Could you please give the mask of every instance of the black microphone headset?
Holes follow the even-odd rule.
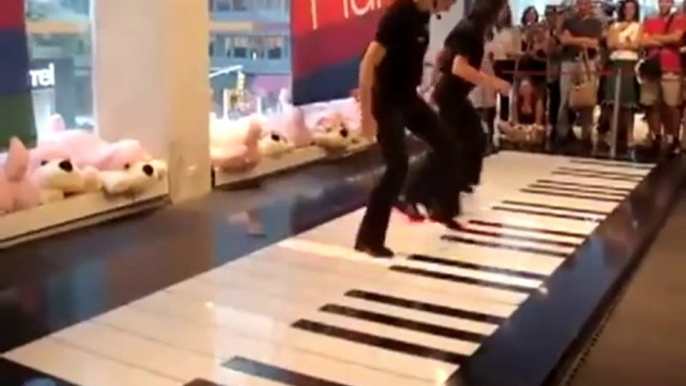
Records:
[[[434,0],[433,3],[434,9],[437,9],[438,7],[438,0]],[[442,17],[440,13],[437,13],[436,16],[437,19],[440,20],[442,19]]]

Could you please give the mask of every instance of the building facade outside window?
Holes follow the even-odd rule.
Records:
[[[69,128],[93,129],[92,48],[90,25],[90,0],[26,0],[26,12],[31,64],[31,81],[34,110],[39,137],[46,129],[49,118],[54,114],[61,114]]]
[[[290,0],[208,0],[208,5],[211,15],[211,37],[208,52],[210,56],[210,82],[213,93],[213,104],[212,109],[219,117],[234,117],[257,112],[267,114],[276,111],[280,94],[283,89],[291,89],[290,24]]]

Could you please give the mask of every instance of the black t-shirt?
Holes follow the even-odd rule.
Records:
[[[429,43],[429,26],[430,14],[419,9],[413,0],[397,0],[388,7],[378,26],[375,40],[386,48],[386,55],[376,70],[376,89],[385,95],[390,96],[400,93],[416,93],[416,89],[420,84],[422,79],[424,59]]]
[[[577,15],[571,17],[564,20],[562,29],[568,31],[572,37],[581,37],[592,38],[600,40],[602,38],[603,26],[601,21],[593,16],[583,18]],[[570,61],[575,59],[581,53],[581,49],[576,46],[564,46],[562,56],[563,61]],[[588,52],[589,58],[592,59],[598,55],[597,50],[589,49]]]
[[[466,19],[459,22],[447,36],[444,43],[444,47],[445,53],[440,60],[439,67],[441,73],[441,77],[437,86],[437,98],[445,96],[455,96],[466,97],[473,89],[475,85],[457,76],[452,73],[452,64],[456,56],[460,56],[466,59],[471,66],[475,68],[480,69],[484,55],[485,38],[485,34],[477,29],[470,20]]]

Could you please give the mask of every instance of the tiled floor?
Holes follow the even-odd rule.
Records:
[[[226,386],[309,385],[420,385],[441,384],[498,328],[507,324],[507,319],[532,292],[546,292],[545,281],[650,170],[649,166],[505,152],[487,159],[483,182],[477,193],[465,199],[464,231],[452,232],[430,223],[415,224],[394,215],[387,243],[399,253],[393,260],[373,260],[350,249],[362,213],[361,209],[121,307],[3,354],[7,359],[82,386],[160,385],[222,385]]]

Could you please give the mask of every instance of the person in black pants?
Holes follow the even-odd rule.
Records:
[[[449,10],[457,0],[396,0],[386,10],[380,21],[374,41],[369,45],[360,65],[360,83],[359,92],[362,115],[362,133],[367,137],[376,136],[387,166],[384,174],[370,196],[365,214],[357,234],[355,249],[376,257],[392,257],[394,252],[384,245],[392,208],[398,203],[398,196],[404,184],[409,167],[409,162],[406,144],[405,128],[429,144],[447,168],[454,169],[457,162],[453,142],[448,132],[442,128],[438,117],[418,94],[417,89],[421,82],[425,55],[429,42],[429,22],[431,15]],[[442,184],[442,195],[453,194],[447,190],[455,184]]]
[[[434,98],[439,108],[439,114],[445,126],[458,140],[459,145],[455,150],[460,156],[459,181],[451,180],[458,183],[457,191],[470,191],[471,187],[479,184],[486,144],[486,138],[479,115],[468,97],[475,85],[493,88],[504,94],[508,94],[511,86],[508,82],[483,72],[479,70],[484,54],[485,37],[504,4],[504,0],[477,2],[469,15],[455,26],[445,40],[443,52],[437,65],[441,74],[435,90]],[[419,204],[424,205],[431,212],[438,211],[448,228],[459,228],[459,224],[453,218],[459,214],[459,202],[456,196],[452,197],[438,194],[447,174],[451,172],[443,167],[437,153],[433,152],[420,166],[417,173],[407,186],[406,195],[407,204],[415,208]]]

